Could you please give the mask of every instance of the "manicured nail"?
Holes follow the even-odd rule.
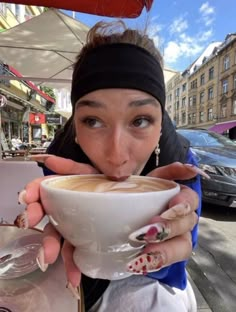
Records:
[[[143,254],[137,257],[128,263],[127,267],[127,271],[132,273],[135,274],[146,274],[152,272],[158,271],[159,270],[164,266],[165,262],[165,260],[163,254],[159,252],[155,253],[151,253]]]
[[[180,218],[187,215],[191,212],[191,208],[189,204],[190,203],[180,203],[168,209],[161,214],[160,217],[164,219],[170,220],[178,218]]]
[[[157,223],[143,227],[136,231],[130,234],[129,239],[132,241],[139,242],[143,242],[154,243],[159,242],[163,240],[168,236],[170,232],[170,228],[163,222],[164,223]]]
[[[73,287],[71,283],[69,281],[66,286],[66,288],[68,288],[71,292],[74,298],[77,298],[75,299],[80,300],[80,295],[77,287]]]
[[[44,250],[42,246],[39,250],[38,255],[36,259],[36,261],[38,265],[38,266],[42,272],[45,272],[47,270],[48,266],[49,265],[45,263],[44,254]]]
[[[211,177],[204,171],[198,167],[194,165],[190,164],[185,164],[186,167],[197,174],[199,174],[204,177],[208,179],[211,179]]]
[[[26,195],[26,190],[21,190],[23,191],[18,192],[18,204],[25,205],[26,205],[25,197]]]
[[[17,217],[14,222],[14,226],[15,225],[20,228],[23,229],[28,229],[29,226],[28,217],[27,211],[26,210],[24,211],[19,215]]]
[[[37,154],[35,155],[30,155],[28,156],[29,160],[35,161],[40,163],[44,163],[46,159],[50,157],[51,156],[53,155],[47,154]]]

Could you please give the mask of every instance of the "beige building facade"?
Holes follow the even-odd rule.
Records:
[[[212,129],[217,132],[222,133],[226,131],[231,138],[236,139],[236,34],[228,34],[224,42],[213,47],[211,54],[201,58],[201,62],[196,62],[190,66],[182,73],[178,73],[168,80],[166,84],[167,97],[166,108],[172,119],[176,124],[177,127],[194,128],[199,128]]]

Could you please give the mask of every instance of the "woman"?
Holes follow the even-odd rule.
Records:
[[[64,128],[50,145],[48,153],[58,156],[46,155],[36,158],[43,163],[45,173],[71,174],[103,173],[112,180],[123,180],[133,174],[180,180],[189,187],[182,185],[181,191],[169,204],[169,209],[160,216],[155,216],[150,222],[150,228],[160,225],[165,229],[166,235],[156,243],[148,244],[149,229],[142,229],[147,244],[143,251],[145,255],[151,255],[154,260],[159,257],[162,267],[157,272],[147,273],[153,269],[154,261],[150,263],[145,276],[134,276],[118,281],[95,280],[82,275],[82,284],[84,292],[86,311],[195,311],[196,306],[186,274],[186,263],[197,240],[197,222],[200,211],[200,184],[198,172],[203,174],[198,168],[185,140],[177,135],[165,110],[165,89],[161,57],[150,38],[134,30],[126,29],[123,22],[113,24],[98,23],[89,32],[87,42],[79,54],[73,73],[71,96],[73,115]],[[39,179],[29,184],[19,197],[21,202],[27,203],[27,211],[17,218],[16,222],[20,227],[34,226],[44,215],[39,196]],[[37,259],[41,269],[45,271],[48,264],[54,262],[60,250],[60,237],[49,224],[45,229],[45,240]],[[62,250],[68,282],[68,287],[78,299],[77,285],[79,285],[81,276],[79,269],[75,267],[72,257],[73,247],[65,241]]]

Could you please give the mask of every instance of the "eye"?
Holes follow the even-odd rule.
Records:
[[[86,117],[88,118],[84,118],[82,121],[84,124],[91,128],[98,128],[102,127],[102,122],[95,118],[91,117]]]
[[[152,125],[153,121],[150,117],[138,117],[140,118],[136,118],[133,122],[133,126],[139,128],[147,128],[151,123]]]

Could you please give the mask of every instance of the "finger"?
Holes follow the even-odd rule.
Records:
[[[186,186],[181,185],[181,191],[170,200],[169,204],[169,208],[160,215],[162,219],[173,219],[180,218],[194,211],[198,208],[200,199],[197,193],[188,187]]]
[[[174,263],[188,259],[191,255],[192,251],[192,244],[190,232],[185,234],[157,244],[149,244],[143,251],[143,253],[128,263],[127,267],[127,271],[136,274],[145,274],[157,271],[161,269]]]
[[[31,155],[31,160],[33,160],[44,163],[45,166],[49,169],[58,174],[64,175],[77,174],[94,174],[98,173],[98,171],[90,165],[76,162],[70,159],[68,159],[60,157],[53,155],[45,154],[47,155],[42,155],[38,154],[40,155]]]
[[[60,250],[60,237],[59,233],[55,230],[51,224],[47,224],[45,228],[43,233],[44,237],[43,236],[42,246],[39,250],[36,260],[40,269],[44,272],[46,271],[49,264],[51,264],[55,262],[59,254]]]
[[[53,175],[50,176],[37,178],[30,182],[25,186],[25,189],[20,192],[19,191],[18,200],[19,203],[24,205],[39,201],[40,195],[40,184],[42,181],[51,177],[53,177]]]
[[[162,179],[181,180],[188,180],[194,178],[198,173],[206,178],[210,178],[206,173],[199,168],[193,165],[189,164],[183,164],[179,162],[176,162],[169,165],[158,168],[155,169],[148,174],[148,176],[155,177],[164,178]]]
[[[73,256],[74,248],[68,241],[65,241],[62,248],[62,256],[65,267],[67,278],[68,282],[75,288],[79,286],[81,278],[81,273],[79,269],[75,264],[73,260]]]
[[[39,202],[36,202],[29,204],[25,210],[20,214],[17,216],[14,222],[15,225],[20,228],[25,229],[31,228],[38,224],[41,221],[45,214],[43,209],[40,203]]]
[[[187,216],[174,220],[162,220],[161,218],[156,222],[143,227],[136,231],[132,233],[129,237],[130,240],[134,242],[147,243],[155,243],[163,241],[178,236],[182,235],[192,230],[197,223],[198,219],[197,215],[193,212]]]

